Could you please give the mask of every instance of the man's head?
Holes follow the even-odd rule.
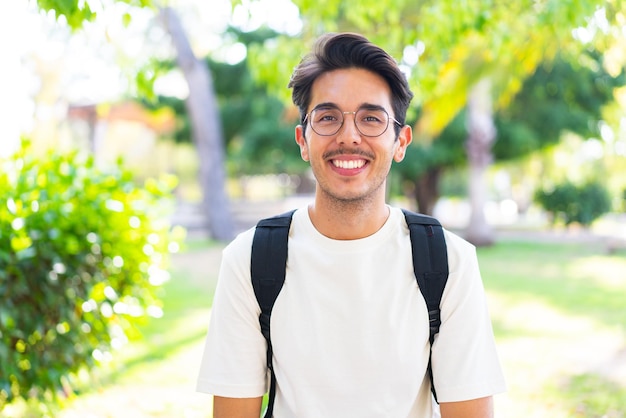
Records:
[[[355,68],[362,68],[377,74],[383,78],[389,86],[391,91],[391,100],[394,116],[401,124],[405,124],[406,112],[413,95],[409,88],[406,78],[399,68],[395,60],[381,48],[373,44],[364,37],[353,33],[332,33],[320,37],[316,43],[313,52],[305,56],[295,69],[290,80],[288,87],[292,89],[292,100],[299,108],[302,124],[307,113],[311,98],[311,89],[314,82],[321,74],[338,69]],[[397,136],[401,126],[395,126]]]

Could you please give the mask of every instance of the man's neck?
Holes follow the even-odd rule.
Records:
[[[363,238],[374,234],[382,227],[388,218],[390,211],[384,200],[377,202],[354,201],[346,202],[333,200],[331,201],[316,197],[315,202],[309,206],[309,216],[315,228],[323,235],[329,238],[340,240],[351,240]]]

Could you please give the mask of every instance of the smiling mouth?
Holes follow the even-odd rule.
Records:
[[[366,162],[367,161],[363,160],[359,159],[360,160],[332,160],[332,163],[335,167],[343,169],[358,169],[364,166]]]

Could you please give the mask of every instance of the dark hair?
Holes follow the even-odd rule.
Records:
[[[400,123],[404,124],[408,107],[413,96],[406,78],[393,58],[381,48],[371,43],[368,39],[361,35],[353,33],[330,33],[320,37],[317,41],[312,52],[306,55],[294,70],[288,85],[292,90],[292,100],[299,109],[302,123],[303,122],[311,99],[311,88],[315,80],[323,73],[339,69],[352,68],[362,68],[374,72],[383,78],[388,83],[392,95],[391,99],[394,116]],[[399,132],[400,127],[395,124],[397,136]]]

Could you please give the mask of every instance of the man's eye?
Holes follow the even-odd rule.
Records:
[[[341,119],[337,113],[338,112],[328,111],[324,111],[320,112],[317,112],[315,116],[315,120],[318,122],[324,122],[326,123],[335,122]]]
[[[384,118],[380,115],[376,114],[367,114],[362,117],[361,116],[361,121],[365,123],[380,123],[384,122]]]

